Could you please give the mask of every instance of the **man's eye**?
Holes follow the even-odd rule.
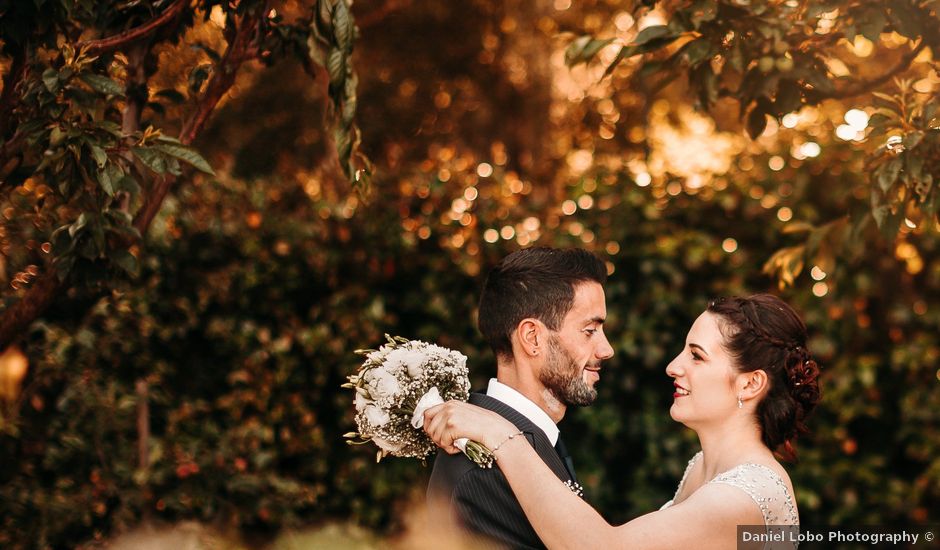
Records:
[[[585,332],[588,336],[593,336],[597,331],[597,329],[585,329],[584,333]]]

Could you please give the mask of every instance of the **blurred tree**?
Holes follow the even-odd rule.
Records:
[[[605,76],[617,70],[631,75],[630,85],[639,79],[655,79],[659,88],[680,79],[698,109],[715,111],[717,104],[733,102],[752,140],[767,132],[769,117],[785,126],[805,107],[817,107],[826,102],[854,99],[874,104],[872,110],[851,110],[837,133],[842,140],[866,141],[864,165],[866,193],[847,203],[839,217],[820,226],[804,225],[806,244],[779,250],[764,268],[777,274],[783,283],[791,283],[806,262],[833,255],[830,249],[819,251],[819,242],[831,241],[837,246],[849,246],[864,236],[871,221],[892,241],[905,220],[934,232],[940,227],[940,195],[934,180],[940,177],[940,122],[937,117],[940,106],[931,78],[936,78],[938,66],[932,59],[940,46],[940,22],[936,2],[921,0],[806,2],[696,0],[682,3],[641,1],[629,12],[621,12],[613,37],[607,28],[599,36],[584,35],[571,42],[565,54],[569,66],[592,61],[605,51]]]
[[[311,75],[327,81],[336,127],[334,146],[346,178],[365,184],[368,162],[355,151],[359,131],[354,126],[356,78],[350,59],[356,32],[347,0],[318,0],[307,6],[297,2],[160,0],[145,3],[53,0],[30,2],[0,2],[0,57],[5,68],[0,106],[0,178],[5,221],[0,248],[3,253],[4,306],[0,319],[0,348],[9,345],[69,287],[108,289],[118,272],[138,273],[141,240],[170,192],[184,174],[181,162],[212,175],[212,167],[191,146],[216,108],[229,95],[244,65],[256,62],[270,66],[287,57],[300,58]]]
[[[170,192],[146,235],[139,278],[70,308],[57,305],[20,341],[27,365],[15,352],[0,359],[5,391],[0,410],[0,547],[59,547],[99,540],[150,517],[169,521],[194,518],[256,533],[335,518],[388,532],[402,527],[403,496],[424,491],[427,470],[411,460],[374,462],[374,452],[344,446],[341,435],[352,428],[351,397],[338,387],[360,359],[350,351],[381,342],[384,331],[422,338],[466,352],[476,388],[483,388],[495,365],[475,327],[474,310],[483,274],[505,254],[532,243],[590,248],[608,262],[609,333],[618,355],[607,364],[596,406],[570,411],[564,426],[590,501],[613,522],[655,509],[670,497],[695,444],[690,433],[667,416],[672,389],[663,369],[709,297],[774,289],[777,280],[760,271],[767,258],[780,247],[812,245],[822,253],[793,255],[806,266],[781,293],[807,318],[814,350],[824,368],[823,403],[791,469],[803,522],[809,524],[935,524],[940,506],[940,394],[937,390],[940,353],[940,239],[920,218],[908,218],[889,241],[866,231],[842,245],[832,234],[809,240],[801,232],[843,215],[855,204],[868,212],[868,131],[853,117],[878,114],[865,99],[830,99],[772,119],[757,139],[748,138],[735,99],[719,99],[706,115],[694,109],[686,80],[669,72],[635,73],[631,57],[604,79],[605,63],[566,67],[564,53],[578,35],[635,35],[640,20],[631,9],[607,0],[476,0],[462,4],[430,0],[355,3],[361,32],[354,61],[362,70],[358,100],[364,151],[377,162],[375,192],[365,201],[333,167],[325,86],[310,86],[303,59],[265,67],[249,63],[200,136],[199,149],[216,170]],[[883,32],[884,52],[859,58],[844,42],[845,59],[876,75],[891,68],[907,39]],[[134,444],[140,403],[149,403],[149,465],[141,469]],[[934,97],[940,78],[932,73],[912,83],[914,98]],[[203,50],[167,47],[167,55],[194,67]],[[932,61],[923,49],[905,76],[923,73]],[[614,43],[597,55],[611,62],[619,49]],[[144,380],[150,397],[141,400],[135,388]]]

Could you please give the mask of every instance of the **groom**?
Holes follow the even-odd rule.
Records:
[[[479,304],[479,328],[497,356],[497,376],[490,380],[485,394],[471,393],[470,403],[495,411],[516,425],[543,460],[561,480],[577,488],[575,472],[556,425],[571,405],[590,405],[594,400],[602,361],[611,357],[613,351],[603,331],[606,309],[603,285],[606,281],[606,268],[603,262],[591,253],[578,249],[539,248],[520,249],[505,258],[488,274]],[[451,455],[439,450],[430,479],[428,497],[432,504],[443,503],[451,507],[464,528],[512,548],[544,548],[498,467],[483,470],[460,453]]]

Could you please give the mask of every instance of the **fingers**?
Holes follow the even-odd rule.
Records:
[[[484,441],[487,436],[498,437],[508,430],[516,429],[512,424],[496,413],[467,403],[453,400],[430,408],[425,411],[423,428],[432,441],[447,452],[452,454],[458,452],[454,447],[454,441],[459,438],[466,438],[478,441]]]
[[[463,403],[456,401],[449,401],[449,402],[434,406],[425,411],[424,416],[424,430],[434,443],[449,454],[455,454],[462,451],[454,445],[454,441],[459,437],[454,431],[454,416],[459,413],[460,407]]]
[[[443,405],[439,405],[425,412],[425,422],[423,428],[426,433],[436,445],[447,450],[451,445],[453,441],[445,441],[446,435],[445,431],[446,423],[445,415],[441,413]]]
[[[443,404],[436,405],[425,410],[424,414],[423,414],[425,426],[436,416],[442,411],[445,404],[447,403],[441,403]]]

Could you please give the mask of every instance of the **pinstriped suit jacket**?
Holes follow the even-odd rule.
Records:
[[[495,465],[489,469],[480,468],[461,453],[451,455],[439,450],[434,463],[428,489],[428,498],[431,503],[449,502],[460,524],[470,531],[490,540],[496,546],[503,546],[516,549],[541,549],[545,548],[527,519],[501,470]],[[519,412],[500,401],[480,393],[472,393],[468,402],[498,413],[511,422],[522,432],[541,458],[562,481],[568,481],[570,477],[561,459],[543,431]]]

